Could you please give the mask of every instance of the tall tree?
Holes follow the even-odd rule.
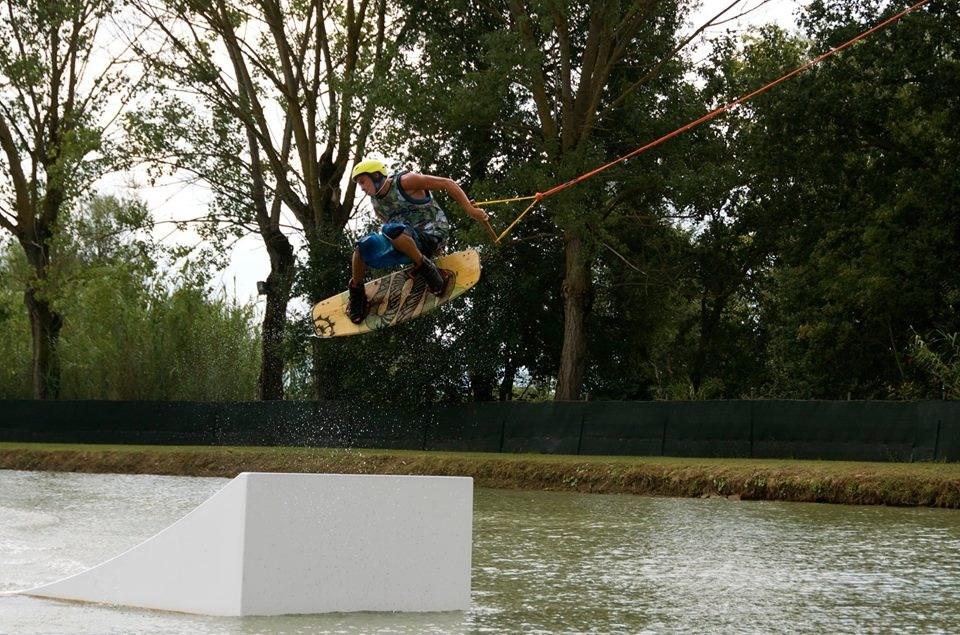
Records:
[[[105,132],[113,108],[126,101],[124,94],[129,84],[112,53],[102,27],[116,7],[112,0],[65,0],[58,2],[8,0],[0,10],[0,188],[0,226],[14,236],[24,252],[33,273],[23,294],[29,314],[33,348],[32,369],[33,394],[38,400],[58,397],[61,374],[57,351],[64,316],[54,307],[50,269],[57,256],[52,245],[64,212],[117,160]]]
[[[211,290],[211,272],[193,259],[179,266],[167,256],[176,250],[164,248],[153,236],[153,224],[149,209],[141,201],[110,196],[91,196],[62,217],[62,228],[55,240],[56,306],[64,307],[66,317],[59,348],[62,367],[61,397],[70,399],[245,400],[255,397],[259,342],[253,328],[253,307],[228,301],[223,290]],[[25,328],[10,328],[26,321],[25,310],[3,316],[5,293],[0,294],[0,351],[7,355],[0,379],[0,398],[18,397],[29,384],[21,377],[30,364],[22,343],[30,341]],[[8,244],[0,246],[0,281],[29,278],[29,268],[20,249]]]
[[[939,396],[938,391],[921,392],[913,342],[916,335],[957,332],[958,263],[957,168],[954,157],[960,136],[955,95],[958,89],[957,36],[960,13],[948,3],[933,3],[754,101],[723,122],[733,169],[727,186],[743,192],[744,203],[737,216],[740,237],[765,241],[770,257],[760,265],[764,274],[752,297],[754,318],[763,331],[765,371],[756,382],[760,391],[781,397],[882,398],[901,396]],[[870,2],[813,2],[801,19],[807,38],[789,38],[775,29],[766,29],[735,45],[728,42],[717,48],[716,73],[709,79],[735,96],[795,65],[797,58],[814,56],[853,37],[899,8]]]
[[[517,118],[526,100],[513,86],[515,54],[504,11],[497,13],[484,4],[465,0],[454,0],[437,7],[435,3],[407,2],[406,11],[420,15],[416,25],[398,45],[411,53],[394,61],[387,86],[389,101],[384,108],[393,124],[378,134],[381,147],[399,164],[457,179],[474,199],[499,198],[509,192],[528,193],[530,174],[516,168],[539,161],[538,149],[529,142],[529,127]],[[559,351],[559,331],[556,327],[558,284],[555,276],[559,235],[548,219],[540,216],[531,219],[500,248],[493,248],[483,229],[458,213],[454,206],[449,216],[455,230],[449,248],[480,247],[484,262],[484,283],[471,292],[469,301],[450,308],[461,316],[462,330],[456,334],[457,347],[466,369],[470,395],[479,400],[512,398],[515,378],[519,372],[549,377],[554,373]]]
[[[682,51],[708,26],[729,17],[739,2],[731,2],[718,14],[685,34],[680,33],[691,4],[681,0],[664,3],[599,0],[584,4],[549,1],[506,0],[496,4],[450,0],[440,12],[456,25],[471,15],[479,16],[469,28],[476,31],[478,23],[486,25],[479,52],[471,50],[457,59],[462,60],[458,79],[454,71],[452,84],[476,85],[484,70],[477,59],[492,63],[506,98],[501,100],[504,105],[487,126],[524,151],[504,153],[487,152],[493,190],[511,189],[526,194],[570,179],[649,138],[640,135],[659,130],[650,124],[674,106],[655,97],[665,84],[682,80],[683,65],[677,62]],[[560,286],[564,316],[556,395],[557,399],[580,399],[587,367],[588,319],[595,296],[594,282],[604,223],[631,206],[638,194],[623,171],[613,171],[603,178],[585,182],[548,200],[546,205],[553,227],[550,233],[558,233],[563,256]],[[455,63],[441,61],[431,40],[446,37],[443,25],[435,26],[426,21],[428,44],[422,49],[429,66],[457,70]],[[489,101],[485,93],[470,100],[476,114],[484,112]],[[640,107],[650,108],[645,118],[623,116],[624,112]],[[474,147],[461,137],[459,147]],[[503,176],[512,172],[513,182]],[[633,127],[619,127],[625,121]]]
[[[554,166],[553,178],[563,181],[603,161],[618,144],[620,133],[612,134],[606,127],[628,105],[637,105],[637,92],[643,92],[672,72],[679,79],[677,57],[705,29],[730,17],[740,2],[732,2],[685,34],[682,27],[692,5],[682,0],[663,3],[640,1],[625,3],[608,0],[598,0],[585,4],[509,0],[507,4],[518,39],[517,44],[524,57],[522,80],[536,112],[540,150]],[[614,209],[623,209],[637,193],[621,189],[611,196],[599,183],[584,184],[553,202],[555,221],[563,234],[565,263],[562,289],[564,301],[564,337],[557,382],[556,399],[580,399],[587,364],[587,321],[595,295],[593,269],[600,247],[595,238],[599,227]],[[655,100],[646,105],[657,108]]]
[[[282,229],[281,210],[289,210],[302,228],[308,246],[310,266],[319,270],[306,287],[310,301],[329,293],[334,280],[323,271],[340,269],[344,228],[353,213],[355,189],[340,189],[349,163],[364,153],[375,113],[375,101],[367,97],[387,67],[388,27],[386,0],[288,2],[281,0],[220,0],[213,2],[136,0],[137,7],[162,37],[157,45],[137,47],[168,82],[165,88],[188,95],[172,108],[177,111],[198,97],[229,142],[208,136],[194,136],[195,127],[182,127],[179,148],[168,148],[173,166],[191,171],[215,187],[220,205],[213,211],[217,221],[230,218],[235,225],[256,227],[270,257],[271,271],[266,282],[267,307],[264,316],[261,398],[283,398],[283,339],[287,307],[293,289],[295,257],[291,242]],[[320,345],[316,345],[314,357],[318,396],[323,396],[324,355]],[[162,140],[169,118],[160,121],[153,138]],[[195,143],[202,138],[212,143]]]

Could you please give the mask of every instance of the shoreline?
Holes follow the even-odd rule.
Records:
[[[960,509],[960,463],[885,463],[767,459],[717,459],[703,458],[511,454],[277,447],[71,445],[58,444],[0,443],[0,469],[43,471],[233,477],[242,471],[471,476],[478,487],[592,493],[782,501],[869,505],[914,506]]]

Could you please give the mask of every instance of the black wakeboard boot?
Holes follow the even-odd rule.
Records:
[[[369,310],[369,304],[366,295],[364,285],[354,286],[352,280],[348,287],[349,294],[348,315],[349,319],[355,324],[361,324],[366,317]]]
[[[446,293],[451,277],[449,272],[440,269],[428,258],[424,256],[420,265],[414,268],[413,273],[422,277],[426,283],[430,292],[437,296],[441,297]]]

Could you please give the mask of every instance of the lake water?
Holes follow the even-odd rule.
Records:
[[[237,618],[218,618],[63,602],[13,595],[0,595],[0,634],[121,633],[431,633],[846,632],[960,632],[960,511],[895,508],[505,491],[480,489],[475,494],[472,604],[469,612],[445,614],[362,614]],[[124,475],[96,475],[0,471],[0,593],[24,589],[79,572],[129,548],[180,518],[225,484],[226,479]]]

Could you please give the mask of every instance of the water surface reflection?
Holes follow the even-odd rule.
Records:
[[[478,490],[475,497],[473,599],[469,613],[422,615],[369,614],[249,618],[212,618],[56,602],[19,596],[0,596],[0,633],[391,633],[612,632],[954,632],[960,612],[960,511],[678,499]],[[196,506],[225,483],[225,479],[40,473],[0,471],[0,592],[24,588],[73,573],[113,555],[160,530]]]

